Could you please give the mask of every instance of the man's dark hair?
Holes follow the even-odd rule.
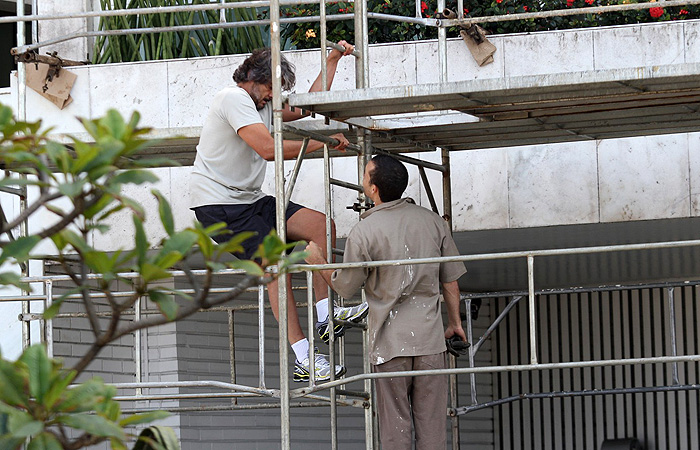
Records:
[[[252,81],[261,84],[266,84],[271,83],[272,79],[271,58],[271,52],[270,48],[262,48],[254,51],[235,71],[233,75],[233,80],[238,83]],[[291,90],[295,84],[295,67],[281,54],[282,84],[283,90]]]
[[[388,155],[379,154],[374,156],[371,160],[374,164],[373,169],[369,173],[370,178],[369,182],[377,187],[381,201],[386,202],[392,201],[400,199],[408,184],[408,171],[402,163],[393,157]]]

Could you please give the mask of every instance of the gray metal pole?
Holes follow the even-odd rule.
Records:
[[[259,388],[265,389],[266,385],[265,374],[265,332],[264,334],[265,326],[265,306],[264,302],[265,294],[265,287],[261,285],[257,287],[258,291],[258,323],[259,333],[258,337],[259,365]]]
[[[142,348],[141,329],[134,332],[134,352],[135,374],[135,379],[137,383],[142,382]],[[134,322],[139,322],[141,318],[141,299],[139,296],[134,303]],[[142,393],[140,388],[136,388],[136,395],[141,395]]]
[[[438,56],[439,64],[440,82],[443,83],[447,82],[447,57],[446,34],[447,29],[441,26],[438,30]],[[438,11],[444,11],[445,7],[445,0],[438,0],[437,4],[438,8]]]
[[[270,6],[271,55],[273,103],[273,130],[275,157],[276,224],[279,237],[286,243],[286,217],[284,205],[285,200],[284,177],[283,128],[283,111],[281,78],[280,21],[279,0],[272,0]],[[289,361],[288,326],[288,296],[287,275],[279,272],[278,281],[278,309],[279,331],[280,367],[280,396],[281,446],[282,450],[290,450],[291,446],[290,437],[290,416],[289,377],[288,373]],[[278,271],[282,272],[282,264],[281,261],[278,265]]]
[[[45,335],[45,339],[47,350],[47,354],[49,358],[53,358],[54,354],[53,343],[53,326],[52,319],[48,319],[50,320],[46,320],[43,327]],[[51,306],[53,302],[53,284],[52,280],[48,280],[45,284],[46,293],[46,297],[45,310]]]
[[[331,225],[332,207],[330,176],[330,157],[328,145],[324,145],[324,177],[326,241],[327,252],[326,253],[326,261],[333,262]],[[335,380],[335,335],[333,331],[334,323],[334,309],[335,305],[332,291],[329,286],[327,290],[328,303],[329,323],[331,330],[329,337],[329,361],[331,368],[331,380]],[[330,407],[331,445],[332,450],[337,450],[337,411],[336,392],[335,388],[331,388],[329,394],[331,401]],[[326,53],[323,49],[321,53]]]
[[[236,370],[235,347],[235,322],[234,311],[231,309],[227,310],[228,326],[229,348],[230,379],[232,384],[236,384]],[[233,404],[237,404],[237,400],[235,398],[231,400]]]
[[[465,301],[466,312],[467,318],[467,340],[470,345],[470,349],[474,347],[473,338],[473,327],[472,318],[470,313],[472,300],[468,297]],[[472,403],[476,405],[477,401],[476,378],[475,374],[470,374],[471,394]],[[475,367],[474,358],[474,352],[470,351],[469,354],[469,367]]]
[[[531,364],[538,364],[537,352],[536,329],[535,295],[534,292],[534,257],[530,255],[527,257],[528,273],[529,303],[529,326],[530,340]]]
[[[673,357],[677,356],[677,344],[676,329],[675,306],[675,298],[674,294],[675,290],[674,288],[667,289],[668,295],[669,317],[669,329],[671,344],[671,353]],[[672,363],[672,376],[673,384],[676,385],[680,384],[679,380],[678,363]]]

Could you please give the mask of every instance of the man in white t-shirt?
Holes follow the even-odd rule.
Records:
[[[271,51],[267,48],[257,50],[236,69],[233,76],[234,84],[218,92],[213,100],[201,134],[190,182],[191,207],[204,227],[223,221],[234,234],[252,230],[258,234],[243,243],[245,252],[235,255],[249,260],[263,239],[276,225],[276,199],[261,192],[267,161],[274,161],[274,140],[270,133],[272,128],[272,92]],[[292,241],[301,240],[317,242],[326,253],[325,215],[290,201],[286,211],[287,238]],[[289,341],[296,356],[294,381],[304,381],[310,379],[309,344],[302,330],[291,289],[288,298]],[[343,327],[338,325],[331,326],[328,314],[327,284],[320,276],[314,275],[314,286],[318,320],[316,327],[322,339],[328,343],[331,327],[336,337],[344,335]],[[344,41],[339,41],[344,51],[332,50],[327,56],[327,84],[330,89],[340,58],[351,53],[354,47]],[[367,303],[350,308],[334,307],[334,318],[358,323],[368,314]],[[323,354],[315,357],[315,378],[320,382],[331,377],[331,367]],[[290,90],[295,82],[294,67],[282,56],[281,64],[283,89]],[[294,159],[301,150],[301,141],[283,140],[284,159]],[[277,282],[268,284],[270,301],[274,315],[278,318]],[[299,110],[293,112],[285,105],[283,121],[297,120],[305,115]],[[349,142],[341,132],[332,136],[340,142],[336,149],[343,151]],[[322,142],[311,140],[305,151],[310,152],[323,148]],[[320,73],[308,92],[321,91],[322,82]],[[335,366],[335,375],[340,376],[346,372],[343,366]],[[230,234],[214,238],[221,243],[231,238]],[[335,244],[335,225],[332,223],[332,244]]]

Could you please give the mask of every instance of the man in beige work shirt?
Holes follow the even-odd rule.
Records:
[[[388,372],[445,368],[445,339],[456,335],[466,340],[459,313],[459,289],[456,280],[467,271],[461,262],[441,263],[330,270],[322,271],[322,275],[341,296],[349,299],[364,284],[369,305],[370,360],[374,372]],[[446,221],[431,211],[417,205],[409,198],[401,198],[408,182],[408,172],[401,162],[390,156],[377,155],[366,166],[363,183],[364,192],[376,206],[363,214],[362,219],[350,232],[345,247],[344,262],[375,261],[451,256],[459,255]],[[446,443],[447,375],[433,376],[382,378],[376,379],[377,402],[382,448],[389,450],[410,450],[412,446],[412,425],[415,426],[416,450],[445,449]],[[322,249],[312,241],[307,248],[309,255],[306,261],[311,264],[326,264]],[[448,315],[448,326],[444,334],[440,304],[440,284],[442,288]]]

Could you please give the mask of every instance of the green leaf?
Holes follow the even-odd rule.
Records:
[[[18,438],[13,436],[9,435],[0,436],[0,449],[7,450],[16,450],[20,448],[24,443],[26,439],[24,438]]]
[[[0,264],[11,257],[21,262],[26,260],[30,252],[37,244],[41,239],[39,236],[33,235],[32,236],[20,237],[20,238],[10,242],[3,247],[0,256]]]
[[[26,406],[28,403],[28,399],[25,393],[24,388],[25,380],[20,374],[15,366],[4,360],[0,360],[0,405],[4,403],[13,406]]]
[[[165,419],[171,415],[166,411],[153,411],[145,413],[131,415],[118,422],[123,427],[147,423],[157,420]]]
[[[219,252],[237,253],[245,251],[242,245],[243,242],[258,234],[255,232],[242,232],[235,235],[228,241],[219,245],[218,248]]]
[[[135,248],[137,255],[137,262],[140,268],[143,265],[146,259],[146,253],[148,249],[149,245],[141,219],[136,216],[137,215],[132,215],[132,219],[135,227]]]
[[[240,269],[245,270],[248,274],[257,276],[261,277],[264,276],[264,272],[262,268],[258,264],[253,261],[247,260],[237,260],[228,263],[228,266],[234,269]]]
[[[100,378],[93,378],[80,384],[75,388],[67,390],[64,400],[57,404],[56,409],[63,412],[79,412],[92,410],[96,404],[106,398],[111,398],[111,387],[105,386]]]
[[[15,286],[19,288],[27,291],[31,290],[29,284],[21,281],[21,277],[19,274],[12,272],[0,272],[0,286]]]
[[[156,183],[159,179],[156,175],[149,171],[143,170],[135,169],[133,170],[127,170],[120,172],[109,180],[108,184],[114,184],[118,185],[123,184],[134,184],[139,185],[145,183]]]
[[[184,230],[174,234],[163,243],[161,254],[167,254],[173,252],[179,253],[181,255],[185,255],[198,240],[197,234],[191,230]]]
[[[152,190],[152,193],[157,197],[159,205],[159,213],[161,221],[167,234],[171,237],[174,233],[174,221],[171,208],[169,203],[165,197],[157,190]]]
[[[32,439],[27,448],[27,450],[64,450],[60,443],[55,436],[47,432],[43,432]]]
[[[113,450],[128,450],[127,446],[120,440],[116,438],[110,438],[110,442],[111,448]]]
[[[44,406],[48,409],[52,409],[61,397],[66,391],[71,382],[76,378],[76,371],[58,371],[53,378],[49,389],[44,397]]]
[[[87,181],[86,179],[80,179],[75,182],[71,183],[60,183],[57,187],[59,192],[65,196],[70,198],[74,198],[79,196],[83,191],[85,185]]]
[[[68,229],[60,230],[61,238],[62,240],[71,245],[79,252],[84,254],[92,250],[85,240],[82,236],[73,231]]]
[[[109,109],[104,117],[98,120],[98,124],[105,128],[109,133],[113,137],[117,139],[122,139],[126,131],[126,125],[122,116],[117,110],[113,109]]]
[[[45,347],[41,344],[35,344],[25,350],[19,359],[22,362],[27,366],[29,374],[29,385],[30,393],[39,403],[43,402],[45,393],[49,390],[51,379],[51,363],[47,355]]]
[[[69,415],[63,415],[56,418],[56,421],[76,429],[82,430],[95,436],[102,437],[112,437],[123,440],[126,438],[124,432],[116,423],[112,422],[101,416],[88,414],[73,414]]]
[[[156,304],[163,315],[170,321],[174,320],[177,315],[179,309],[179,305],[175,301],[173,295],[168,295],[161,291],[153,289],[155,290],[149,290],[148,293],[149,298]]]
[[[44,423],[35,419],[30,415],[24,412],[21,414],[10,415],[8,419],[8,429],[13,436],[22,437],[29,437],[41,432],[44,428]]]
[[[153,264],[149,263],[144,263],[140,268],[140,273],[145,283],[148,283],[155,280],[170,278],[171,276],[169,272]]]
[[[103,275],[103,279],[108,282],[114,279],[114,269],[115,261],[108,255],[104,252],[96,251],[90,251],[83,255],[85,262],[95,273],[99,273]]]
[[[175,264],[181,260],[183,256],[181,253],[173,251],[166,253],[161,252],[154,261],[155,265],[163,269],[167,270],[171,268]]]

